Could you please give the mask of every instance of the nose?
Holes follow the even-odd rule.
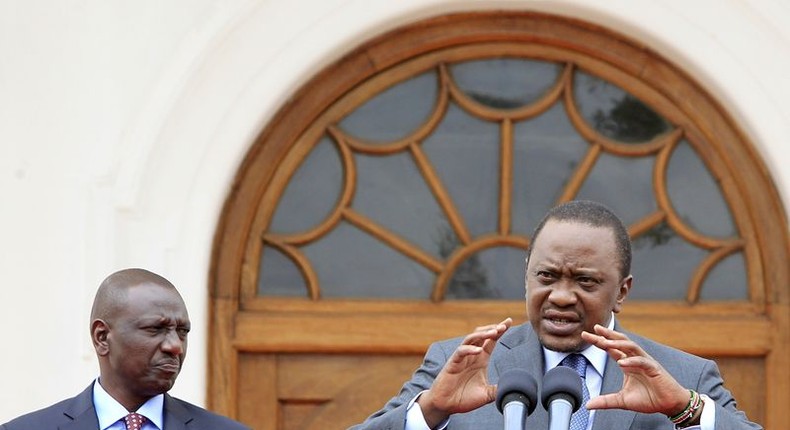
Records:
[[[179,355],[183,353],[185,344],[185,339],[181,338],[176,330],[169,330],[166,335],[161,345],[161,349],[166,352],[170,353],[174,355]]]
[[[555,284],[554,288],[551,289],[548,299],[551,303],[558,307],[564,307],[574,305],[578,300],[573,283],[563,280]]]

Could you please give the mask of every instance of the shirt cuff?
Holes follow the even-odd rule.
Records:
[[[702,394],[701,396],[704,403],[704,405],[700,420],[700,430],[714,430],[715,426],[715,418],[716,406],[714,401],[706,395]]]
[[[420,406],[417,400],[425,391],[422,391],[410,401],[407,407],[405,430],[431,430],[427,423],[426,423]],[[446,419],[438,426],[433,430],[444,430],[447,426],[450,419]]]

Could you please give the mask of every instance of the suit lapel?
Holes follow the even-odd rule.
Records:
[[[187,429],[187,425],[193,418],[180,402],[166,393],[164,396],[164,430],[183,430]]]
[[[96,430],[99,425],[93,403],[93,383],[81,393],[72,399],[64,405],[63,414],[72,421],[70,421],[57,427],[62,430]]]
[[[609,430],[614,428],[623,429],[630,428],[632,422],[636,416],[636,412],[620,409],[611,409],[607,410],[596,410],[593,426],[593,430]],[[623,385],[624,375],[618,364],[609,356],[605,366],[601,390],[601,394],[615,393],[621,390]],[[622,332],[623,331],[616,319],[614,329],[616,331]],[[628,332],[624,332],[628,337]]]
[[[86,412],[77,416],[75,416],[73,420],[67,423],[60,426],[59,425],[59,429],[64,430],[96,430],[99,426],[98,419],[93,409],[84,411]]]
[[[534,377],[538,384],[538,394],[537,405],[533,413],[527,418],[526,427],[539,429],[548,427],[548,414],[541,404],[539,394],[542,388],[542,381],[544,372],[543,355],[542,348],[535,333],[527,322],[515,328],[511,336],[503,336],[500,342],[507,350],[503,352],[501,359],[496,361],[496,374],[497,380],[501,374],[512,368],[519,368],[525,370]]]

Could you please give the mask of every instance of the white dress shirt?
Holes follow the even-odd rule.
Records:
[[[608,357],[607,353],[603,350],[591,345],[579,353],[584,355],[591,364],[587,366],[586,375],[586,383],[591,399],[600,395],[606,363]],[[405,430],[431,430],[425,421],[420,406],[416,401],[422,393],[421,391],[407,406],[407,412]],[[704,406],[699,426],[686,427],[687,430],[714,430],[715,424],[715,402],[703,393],[702,397]],[[546,371],[555,367],[570,353],[562,353],[549,350],[544,347],[543,350],[545,367]],[[594,422],[595,410],[591,410],[586,430],[591,430]],[[448,420],[444,420],[435,430],[444,430],[447,426]],[[606,326],[611,330],[614,326],[614,314]]]
[[[93,401],[99,424],[99,430],[127,430],[123,419],[129,412],[120,403],[104,390],[98,378],[93,385]],[[163,430],[163,412],[164,394],[160,394],[146,401],[136,412],[146,418],[146,420],[142,427],[142,430]]]

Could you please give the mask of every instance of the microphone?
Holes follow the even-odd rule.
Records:
[[[497,392],[496,403],[497,407],[504,417],[504,430],[523,430],[525,426],[526,417],[533,412],[537,404],[537,381],[527,372],[520,369],[510,369],[501,375],[497,388]]]
[[[546,373],[544,377],[542,389],[541,399],[543,406],[549,411],[549,430],[568,430],[570,426],[571,415],[580,407],[582,400],[582,392],[581,379],[577,372],[569,367],[561,366],[557,366]]]

